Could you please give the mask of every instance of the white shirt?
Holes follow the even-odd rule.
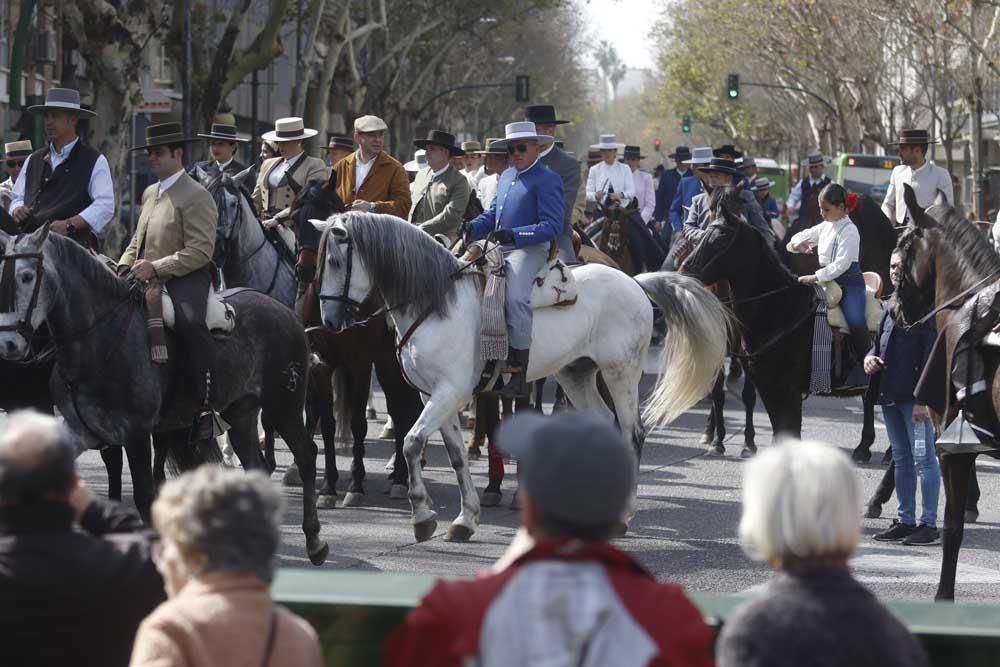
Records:
[[[608,193],[613,187],[614,192],[624,195],[621,203],[625,204],[635,196],[635,188],[633,176],[631,169],[623,163],[615,162],[609,165],[602,161],[589,169],[586,190],[587,201],[596,202],[596,193],[601,191]]]
[[[158,200],[162,194],[175,184],[180,177],[185,171],[182,169],[174,174],[159,182],[159,189],[156,198]]]
[[[498,184],[499,174],[492,174],[483,177],[476,186],[476,193],[479,200],[484,209],[488,210],[496,195]]]
[[[639,212],[644,222],[649,222],[652,218],[655,207],[655,187],[652,175],[640,169],[632,173],[635,189],[635,196],[638,201]]]
[[[85,220],[93,232],[100,233],[115,214],[115,199],[110,166],[104,154],[98,156],[88,183],[88,194],[92,200],[91,204],[78,214]],[[25,162],[13,189],[10,213],[25,205],[24,200],[28,167],[31,157],[29,156]],[[49,159],[53,170],[66,160],[79,139],[78,137],[58,151],[49,143]]]
[[[904,224],[906,220],[907,210],[904,198],[904,184],[908,184],[913,188],[918,205],[925,209],[933,205],[938,192],[942,192],[950,203],[954,203],[952,180],[947,170],[926,161],[921,167],[915,170],[906,165],[899,165],[893,169],[885,198],[881,208],[888,218],[898,225]]]
[[[802,185],[805,180],[809,181],[810,185],[814,188],[823,180],[824,176],[822,176],[818,179],[815,179],[810,176],[809,178],[800,180],[793,188],[789,196],[786,204],[788,209],[791,211],[796,211],[801,207],[802,189]]]
[[[300,153],[280,163],[272,169],[268,176],[268,185],[273,188],[279,187],[281,181],[285,174],[293,163],[302,155],[301,151]]]
[[[233,162],[233,158],[230,158],[230,159],[223,163],[216,161],[217,167],[220,171],[224,171],[224,170],[229,164]]]
[[[442,169],[435,171],[433,171],[433,177],[437,177],[441,175],[447,171],[451,166],[450,163],[445,165]]]
[[[485,175],[485,166],[480,166],[477,170],[473,171],[463,170],[463,171],[470,183],[470,187],[475,190],[479,182]]]
[[[368,161],[367,163],[363,162],[363,157],[360,148],[357,152],[355,180],[355,192],[359,191],[361,187],[371,170],[378,156],[377,154]]]
[[[817,247],[819,261],[821,268],[817,270],[815,275],[820,282],[829,282],[840,276],[855,262],[859,262],[860,238],[858,229],[848,216],[835,222],[825,221],[794,235],[786,247],[791,253],[795,245],[805,241]]]

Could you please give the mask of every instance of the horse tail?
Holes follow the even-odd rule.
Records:
[[[659,373],[655,387],[643,410],[643,419],[648,425],[657,426],[669,423],[693,405],[710,391],[727,354],[727,346],[732,323],[728,311],[716,296],[695,279],[673,272],[657,272],[637,275],[634,279],[661,309],[666,325],[666,333],[659,361]]]

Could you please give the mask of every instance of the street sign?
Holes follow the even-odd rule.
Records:
[[[515,78],[515,101],[520,102],[530,102],[530,79],[528,75],[517,75]]]

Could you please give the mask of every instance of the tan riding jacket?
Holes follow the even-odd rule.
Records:
[[[119,261],[119,265],[131,266],[138,258],[151,261],[158,277],[163,281],[183,276],[209,264],[214,251],[218,214],[215,201],[206,189],[185,173],[159,197],[159,182],[148,186],[142,195],[142,206],[136,230],[128,247]]]
[[[262,163],[252,196],[252,200],[258,214],[263,218],[275,218],[288,227],[295,223],[290,219],[290,208],[298,192],[313,180],[326,181],[329,175],[329,169],[322,159],[302,154],[296,161],[289,173],[285,175],[277,188],[271,188],[267,181],[272,170],[284,161],[282,157],[268,159]],[[293,180],[297,187],[289,185],[289,179]]]

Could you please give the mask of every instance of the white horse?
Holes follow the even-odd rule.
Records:
[[[479,348],[482,296],[478,280],[452,254],[419,228],[393,216],[352,212],[314,223],[323,232],[319,281],[322,317],[325,325],[336,331],[352,325],[357,306],[374,292],[381,295],[403,343],[399,355],[407,379],[426,394],[424,411],[406,437],[403,451],[408,464],[414,533],[418,542],[430,539],[437,528],[436,515],[421,474],[420,456],[431,433],[440,430],[461,491],[462,510],[449,528],[447,540],[466,541],[478,527],[480,503],[469,472],[457,411],[471,399],[484,367]],[[639,409],[638,388],[652,331],[653,311],[647,291],[664,312],[667,330],[657,384],[644,415],[650,424],[669,422],[708,393],[725,358],[729,321],[722,303],[698,282],[675,273],[645,274],[632,279],[619,271],[600,265],[585,265],[573,270],[579,293],[575,305],[535,310],[528,381],[554,374],[576,408],[615,419],[640,454],[645,432]],[[602,398],[595,378],[599,370],[616,407],[613,413]]]

